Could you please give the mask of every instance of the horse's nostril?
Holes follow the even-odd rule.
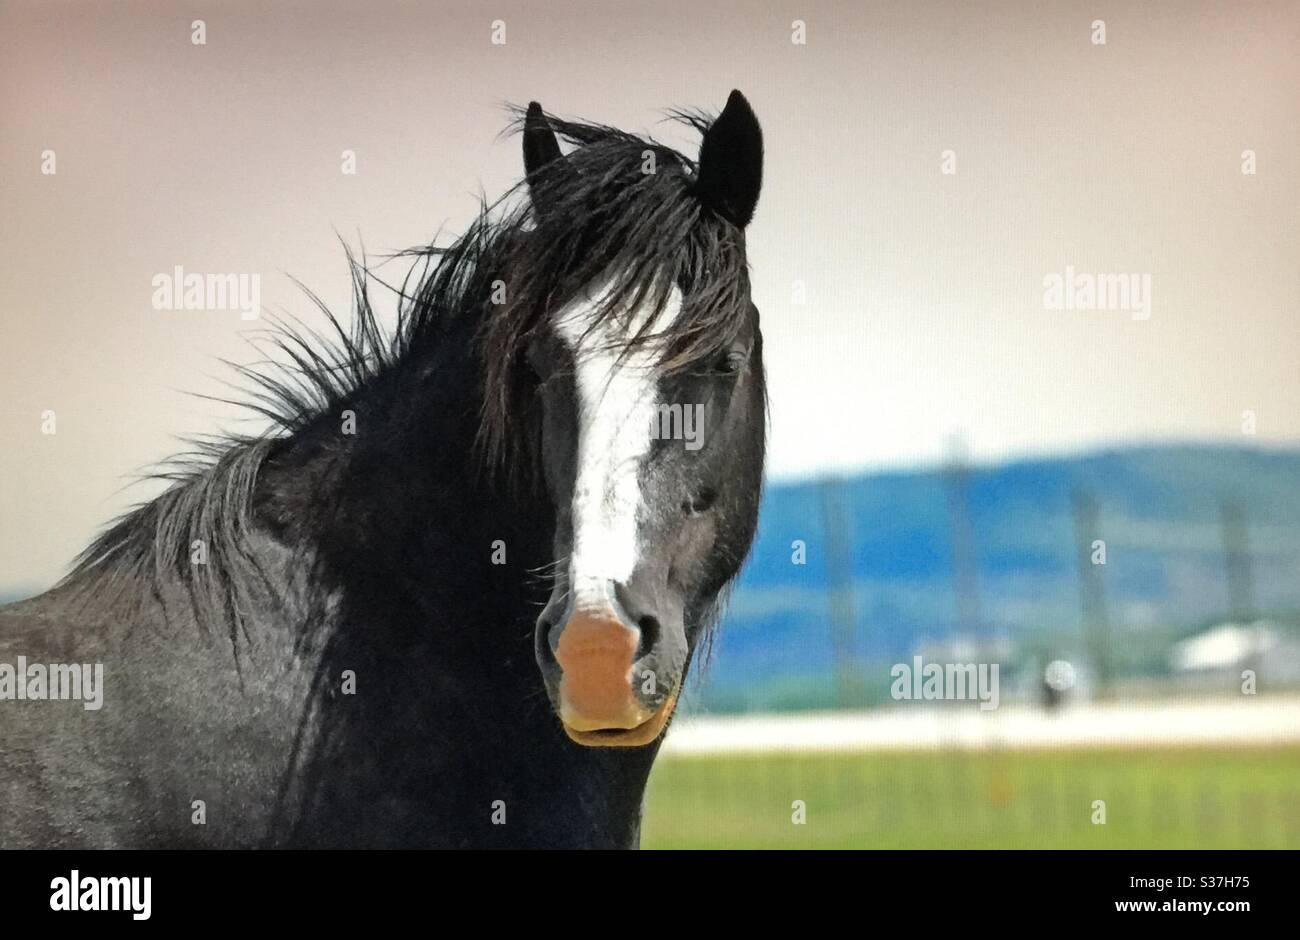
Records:
[[[556,623],[548,617],[544,616],[537,621],[534,635],[536,651],[540,660],[547,664],[556,664],[555,654],[550,641],[550,634]]]
[[[693,515],[703,513],[713,506],[717,498],[717,491],[712,488],[704,488],[688,501],[684,503],[683,507],[686,512]]]
[[[639,618],[638,625],[640,632],[640,639],[635,655],[636,659],[640,659],[654,649],[658,642],[661,632],[661,627],[659,622],[655,617],[647,615]]]

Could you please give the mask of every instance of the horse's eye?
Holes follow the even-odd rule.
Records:
[[[742,348],[734,347],[729,349],[720,356],[716,368],[717,372],[724,375],[735,375],[742,371],[748,359],[748,351]]]
[[[717,499],[717,491],[709,486],[700,490],[689,499],[683,503],[683,509],[689,515],[696,515],[706,512],[713,506]]]

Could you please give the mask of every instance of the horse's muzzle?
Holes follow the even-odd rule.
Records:
[[[575,609],[563,624],[553,627],[544,620],[538,627],[538,656],[556,709],[567,735],[578,744],[596,747],[634,747],[649,744],[661,736],[676,703],[675,690],[668,695],[658,690],[658,677],[653,675],[653,657],[642,652],[643,635],[639,627],[631,626],[610,606]],[[676,684],[674,675],[669,688]]]

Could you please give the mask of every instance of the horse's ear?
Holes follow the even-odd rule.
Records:
[[[695,188],[698,198],[720,215],[742,228],[748,225],[753,216],[761,188],[763,155],[762,133],[758,121],[745,97],[737,90],[733,90],[723,111],[705,133],[699,157],[699,177]]]
[[[550,162],[563,158],[557,139],[539,103],[534,101],[529,104],[524,121],[523,141],[524,161],[526,174],[531,177]]]

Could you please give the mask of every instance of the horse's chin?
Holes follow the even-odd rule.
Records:
[[[674,693],[660,709],[644,722],[632,728],[585,731],[576,730],[562,721],[561,722],[568,737],[577,744],[587,747],[613,748],[618,747],[642,747],[653,743],[662,735],[675,709],[677,697]]]

